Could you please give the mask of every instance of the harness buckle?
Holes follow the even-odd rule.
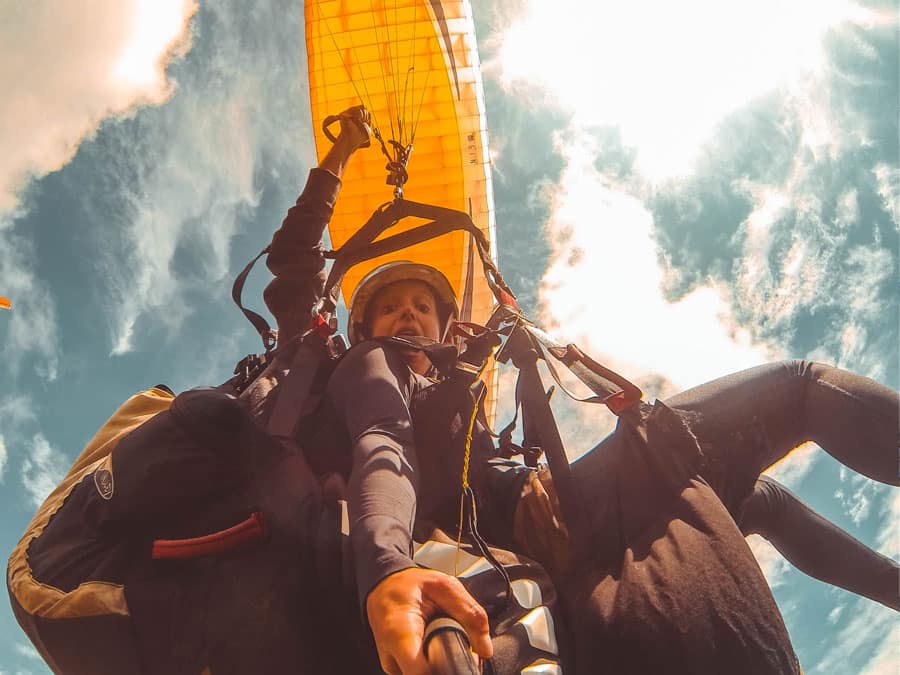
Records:
[[[239,361],[235,367],[233,373],[236,377],[232,380],[232,384],[238,392],[243,391],[257,376],[265,367],[268,362],[267,354],[249,354]]]
[[[336,317],[331,316],[327,318],[321,311],[313,315],[308,326],[308,330],[315,332],[326,340],[332,336],[337,330],[337,321]]]

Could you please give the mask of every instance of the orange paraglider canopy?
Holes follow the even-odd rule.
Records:
[[[471,9],[466,0],[308,0],[305,10],[311,108],[317,152],[320,160],[332,145],[321,128],[328,117],[361,102],[369,109],[376,138],[369,149],[358,153],[344,174],[342,190],[328,229],[333,248],[339,247],[364,224],[377,208],[393,199],[395,186],[387,183],[386,163],[408,154],[408,180],[402,187],[403,198],[467,213],[494,248],[494,214],[481,77]],[[456,231],[354,266],[345,275],[341,289],[346,302],[363,276],[374,267],[390,260],[408,260],[436,266],[448,277],[465,309],[462,319],[484,324],[491,312],[494,300],[469,235]],[[489,385],[488,410],[493,411],[497,377],[493,368],[486,375]],[[402,231],[422,223],[409,218],[388,233]]]

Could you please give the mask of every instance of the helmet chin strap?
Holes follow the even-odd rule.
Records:
[[[440,342],[447,342],[447,339],[450,334],[453,321],[452,315],[448,317],[445,323],[443,331],[440,337]]]

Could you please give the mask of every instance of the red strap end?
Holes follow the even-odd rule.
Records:
[[[152,559],[157,560],[188,559],[228,553],[251,546],[264,540],[269,532],[263,514],[255,511],[244,521],[224,530],[195,538],[172,540],[155,540],[152,545]]]
[[[519,310],[519,306],[515,297],[511,294],[501,289],[499,293],[501,303],[512,307]]]
[[[308,327],[310,330],[314,330],[324,338],[328,338],[335,332],[335,328],[329,323],[321,313],[318,313],[312,318]]]
[[[605,399],[603,403],[608,406],[611,412],[618,415],[623,411],[635,404],[639,400],[628,396],[625,391],[619,391]]]

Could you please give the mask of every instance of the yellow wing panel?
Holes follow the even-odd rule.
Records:
[[[404,198],[467,212],[494,247],[494,212],[481,77],[471,9],[467,0],[308,0],[305,9],[311,109],[317,151],[320,161],[331,147],[321,128],[324,118],[364,102],[384,140],[392,138],[404,145],[413,143]],[[393,199],[393,186],[386,184],[385,158],[376,140],[371,148],[357,152],[344,174],[342,190],[329,229],[333,247],[341,246],[381,205]],[[343,298],[348,299],[361,278],[374,267],[390,260],[411,260],[441,268],[462,299],[470,267],[468,234],[454,233],[354,267],[347,274],[342,285]],[[488,318],[494,302],[474,250],[471,320],[482,324]],[[489,412],[494,409],[495,384],[489,388]],[[389,233],[417,225],[411,222]],[[492,370],[488,382],[497,380]]]

